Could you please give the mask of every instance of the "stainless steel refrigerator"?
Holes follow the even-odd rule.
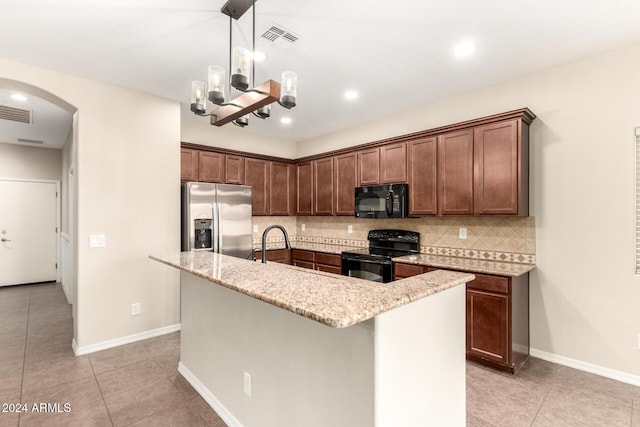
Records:
[[[205,183],[199,182],[187,182],[182,185],[182,251],[211,251],[246,259],[253,259],[252,240],[252,195],[250,186]]]

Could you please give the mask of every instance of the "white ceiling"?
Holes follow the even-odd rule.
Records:
[[[250,125],[243,130],[289,141],[299,141],[513,78],[640,42],[640,0],[539,0],[535,2],[512,0],[455,0],[441,1],[409,0],[382,1],[368,0],[258,0],[256,4],[256,28],[257,48],[267,54],[267,60],[256,65],[256,84],[270,78],[280,80],[281,71],[290,69],[298,73],[298,106],[289,112],[276,104],[269,120],[250,118]],[[228,17],[219,12],[225,0],[0,0],[0,56],[9,59],[181,101],[183,114],[191,114],[188,110],[191,79],[206,80],[207,65],[218,64],[228,68]],[[300,41],[289,47],[260,40],[260,36],[274,22],[299,35]],[[252,15],[250,11],[234,24],[234,39],[250,48]],[[462,61],[452,54],[454,44],[464,39],[475,40],[476,52]],[[355,101],[347,102],[342,95],[346,89],[355,89],[361,94]],[[292,118],[293,124],[283,126],[278,119],[286,115]]]

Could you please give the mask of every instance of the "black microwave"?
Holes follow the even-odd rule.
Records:
[[[403,218],[408,217],[408,193],[407,184],[387,184],[381,185],[356,187],[355,192],[355,217],[364,218]]]

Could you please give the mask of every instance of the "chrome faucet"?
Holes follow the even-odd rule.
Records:
[[[266,228],[263,233],[262,238],[261,254],[262,258],[262,263],[266,263],[266,238],[268,233],[271,229],[276,228],[280,229],[283,233],[285,240],[285,245],[286,249],[291,249],[289,238],[286,230],[283,226],[279,225],[271,225]]]

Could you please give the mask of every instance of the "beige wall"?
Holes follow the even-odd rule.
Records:
[[[528,106],[538,117],[531,127],[531,197],[531,215],[535,217],[537,269],[531,274],[531,343],[533,348],[555,355],[637,376],[640,375],[640,353],[637,348],[640,331],[640,279],[634,273],[634,128],[640,125],[640,105],[637,95],[640,84],[640,44],[449,99],[398,115],[299,143],[298,157],[519,108]]]
[[[9,178],[37,179],[52,180],[61,180],[61,169],[62,159],[61,150],[39,148],[5,143],[0,143],[0,177]]]
[[[179,284],[178,273],[148,259],[149,254],[174,252],[179,249],[179,164],[180,118],[179,103],[42,69],[0,59],[0,77],[26,83],[49,92],[77,108],[78,114],[76,179],[77,187],[77,317],[76,343],[81,348],[179,323]],[[106,235],[106,248],[88,248],[89,234]],[[131,303],[141,302],[141,316],[130,316]],[[62,166],[58,164],[56,172],[59,176]]]
[[[73,134],[73,130],[71,128],[61,154],[61,169],[60,173],[61,177],[61,230],[68,235],[70,235],[69,213],[68,200],[69,200],[68,196],[69,182],[68,171],[72,164]]]
[[[183,142],[187,142],[265,155],[286,158],[290,159],[295,158],[297,147],[295,142],[283,141],[258,135],[251,132],[252,121],[261,120],[257,118],[250,118],[250,124],[245,128],[240,128],[231,124],[220,127],[210,125],[208,118],[202,117],[198,117],[188,112],[183,112],[181,124],[181,138]]]

